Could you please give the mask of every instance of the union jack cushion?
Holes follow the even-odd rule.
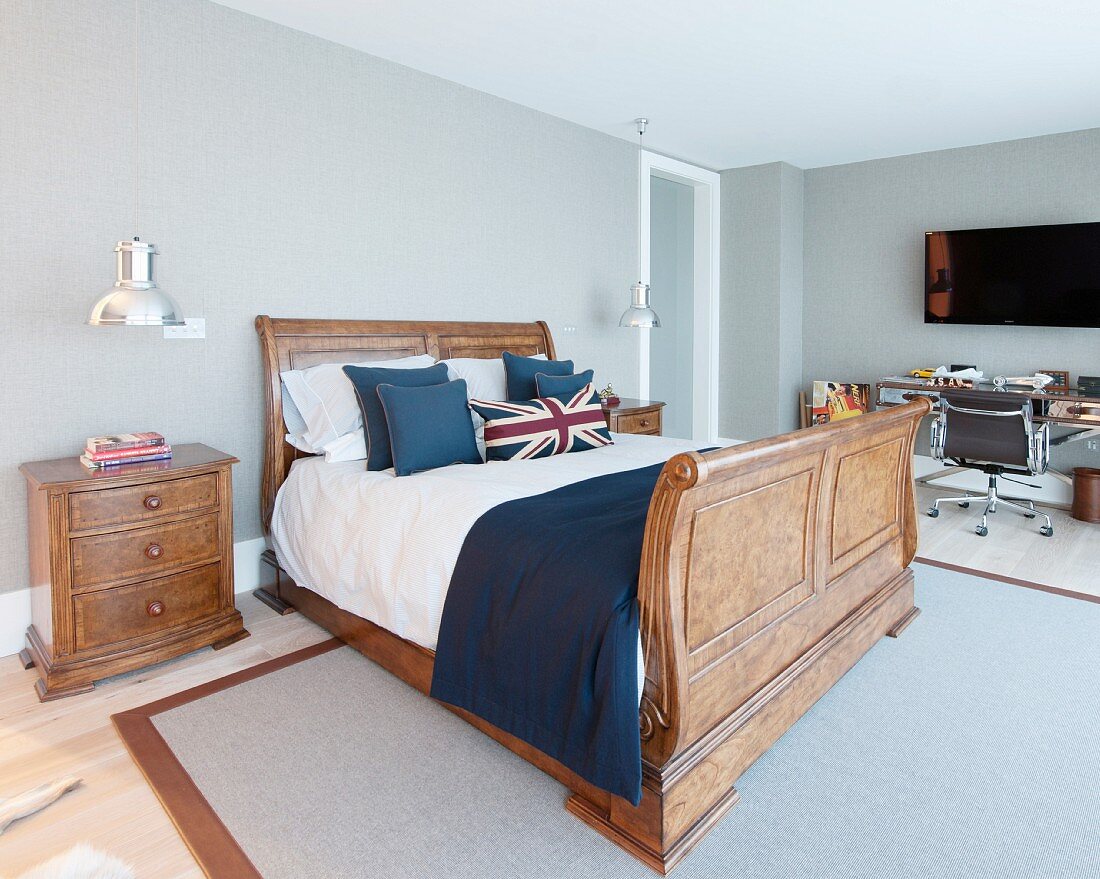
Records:
[[[485,419],[484,436],[488,460],[507,460],[515,458],[539,458],[572,452],[585,451],[612,444],[598,395],[590,382],[574,394],[515,402],[470,400],[469,407]]]

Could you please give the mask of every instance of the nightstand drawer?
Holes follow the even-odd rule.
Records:
[[[217,477],[214,473],[197,476],[154,483],[110,489],[76,492],[69,495],[70,529],[75,531],[135,523],[167,515],[201,510],[218,505],[218,488]]]
[[[157,575],[177,569],[182,566],[212,560],[219,555],[218,516],[213,513],[195,518],[125,531],[75,538],[71,540],[72,586],[75,590],[135,577]]]
[[[620,415],[613,419],[612,428],[615,432],[640,434],[645,433],[659,433],[661,428],[661,415],[658,411],[626,415]]]
[[[88,650],[111,645],[152,634],[213,615],[220,609],[220,565],[213,564],[191,571],[143,583],[73,596],[76,643],[77,650]]]

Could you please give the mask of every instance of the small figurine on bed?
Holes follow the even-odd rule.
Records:
[[[610,382],[604,389],[598,392],[602,403],[606,406],[613,406],[617,405],[621,402],[619,397],[614,392],[612,384]]]

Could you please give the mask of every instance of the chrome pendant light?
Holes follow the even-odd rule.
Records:
[[[640,280],[630,287],[631,303],[620,319],[619,326],[624,327],[642,329],[660,328],[661,324],[658,316],[650,304],[650,287]],[[635,121],[639,138],[639,148],[649,120],[644,117],[638,117]],[[639,207],[642,201],[642,185],[648,184],[648,180],[643,181],[639,165]],[[639,216],[639,261],[641,264],[642,244],[642,228]]]
[[[91,326],[182,326],[186,324],[181,308],[174,299],[158,287],[153,274],[153,257],[157,252],[154,244],[143,243],[136,237],[131,241],[119,241],[115,248],[117,259],[115,284],[93,306],[88,321]],[[140,101],[140,1],[134,0],[134,48],[133,67],[134,89],[134,159],[133,164],[134,196],[134,220],[137,227],[140,213],[140,128],[141,124]]]
[[[640,281],[630,287],[631,295],[631,304],[621,317],[619,323],[619,327],[642,328],[659,328],[661,324],[658,315],[650,306],[649,296],[650,292],[650,286]]]
[[[155,281],[153,271],[153,258],[156,253],[155,245],[142,242],[136,237],[131,241],[119,241],[115,249],[117,256],[117,278],[115,284],[94,304],[88,323],[94,326],[181,326],[185,324],[181,308],[172,297],[159,288]]]

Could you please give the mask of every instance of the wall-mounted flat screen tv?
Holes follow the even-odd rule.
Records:
[[[925,236],[925,323],[1081,327],[1100,327],[1100,222],[1003,228],[929,232]]]

